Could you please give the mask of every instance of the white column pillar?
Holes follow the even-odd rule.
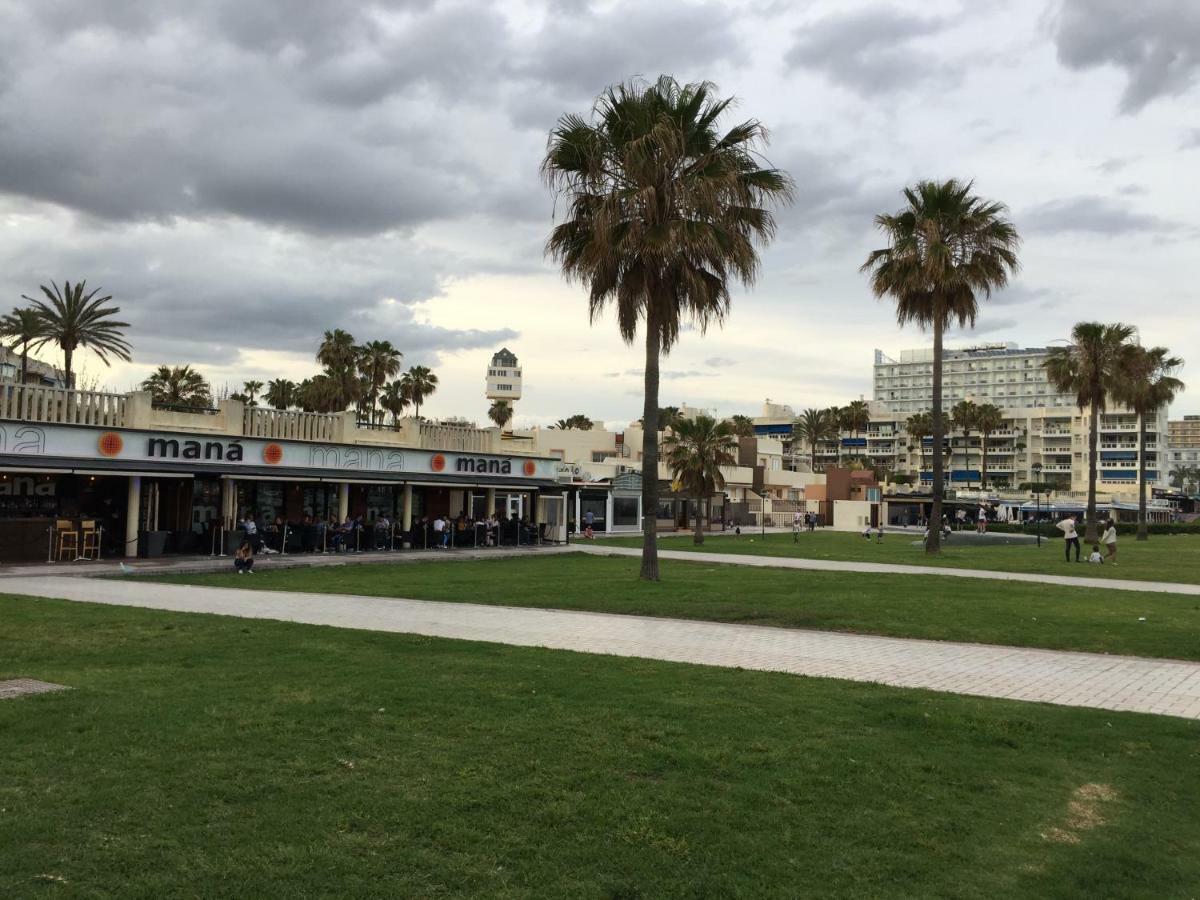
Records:
[[[606,496],[606,514],[605,519],[606,531],[610,533],[613,531],[613,496],[611,491],[609,491]]]
[[[349,513],[349,483],[338,483],[338,521],[344,521]]]
[[[405,532],[409,531],[412,527],[413,489],[412,484],[406,484],[403,486],[402,507],[402,527]]]
[[[485,494],[486,516],[491,517],[496,515],[496,491],[494,487],[485,488]]]
[[[141,491],[141,476],[128,476],[125,542],[123,553],[124,557],[136,557],[139,526]]]
[[[577,490],[575,494],[575,521],[576,533],[582,533],[581,510],[580,491]]]

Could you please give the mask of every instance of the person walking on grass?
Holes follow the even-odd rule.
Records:
[[[793,515],[792,531],[794,543],[798,542],[798,537],[800,533],[803,522],[802,514],[797,509]]]
[[[981,503],[978,509],[977,518],[977,533],[982,534],[986,534],[987,530],[988,518],[987,509],[985,504]]]
[[[1072,546],[1074,549],[1076,563],[1080,561],[1080,542],[1076,526],[1076,514],[1071,514],[1058,523],[1056,527],[1063,532],[1065,543],[1064,547],[1066,561],[1070,563]]]
[[[1106,547],[1106,554],[1105,559],[1115,565],[1117,564],[1117,534],[1114,521],[1110,518],[1106,523],[1106,527],[1100,542]]]

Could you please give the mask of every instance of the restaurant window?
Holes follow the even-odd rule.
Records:
[[[587,513],[591,511],[593,518],[593,529],[599,531],[607,530],[607,498],[605,493],[590,494],[585,492],[580,494],[580,518],[581,524],[585,521]]]
[[[192,487],[191,530],[197,533],[204,533],[209,524],[220,518],[222,484],[220,480],[215,478],[194,478]]]
[[[639,500],[635,497],[614,497],[613,504],[613,526],[638,526],[638,518]]]

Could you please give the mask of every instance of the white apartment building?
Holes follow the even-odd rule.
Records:
[[[1050,384],[1043,366],[1048,350],[1044,348],[1020,348],[1014,343],[991,343],[960,349],[946,349],[943,356],[943,404],[947,411],[959,400],[969,399],[977,403],[990,403],[1005,409],[1074,407],[1074,399],[1071,395],[1059,393]],[[933,352],[931,348],[904,350],[897,361],[876,349],[873,375],[874,399],[886,403],[894,413],[905,416],[930,409],[932,396]]]

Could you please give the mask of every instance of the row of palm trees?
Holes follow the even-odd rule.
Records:
[[[1193,493],[1200,489],[1200,466],[1182,464],[1173,468],[1168,474],[1171,483],[1175,488]]]
[[[307,412],[332,413],[354,407],[360,418],[373,424],[382,424],[387,415],[391,414],[393,427],[398,427],[399,418],[410,405],[420,417],[420,407],[437,389],[439,377],[426,366],[414,366],[401,373],[403,354],[387,340],[372,340],[359,345],[351,334],[341,329],[326,330],[314,358],[324,366],[319,373],[298,382],[280,378],[268,381],[263,399],[272,408],[282,410],[297,408]]]
[[[21,297],[30,305],[16,308],[0,318],[0,340],[8,341],[21,358],[21,384],[27,381],[29,353],[48,345],[56,345],[63,354],[64,384],[73,389],[75,381],[74,358],[79,349],[90,349],[107,367],[112,357],[129,362],[132,349],[123,334],[129,323],[114,319],[121,309],[110,304],[112,297],[97,289],[88,291],[84,280],[73,284],[65,280],[61,287],[53,280],[49,286],[40,285],[43,298]]]

